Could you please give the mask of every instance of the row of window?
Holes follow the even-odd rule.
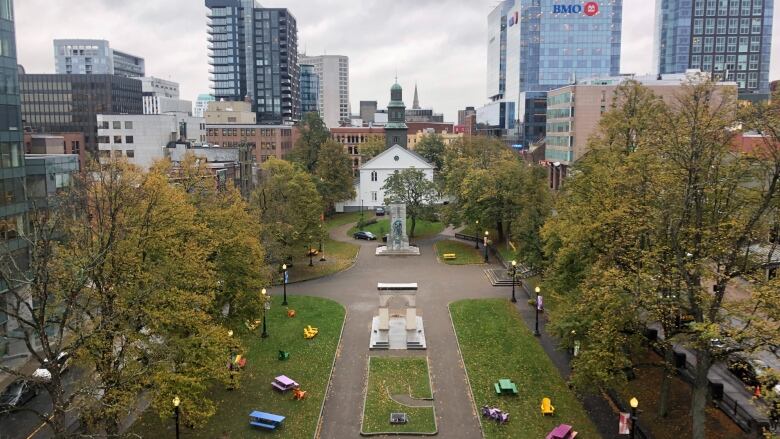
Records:
[[[744,15],[761,15],[763,11],[763,0],[753,0],[751,5],[751,0],[722,0],[705,0],[695,0],[694,5],[694,16],[701,16],[713,16],[717,15],[720,16],[733,15],[731,16]]]
[[[98,153],[99,158],[103,158],[107,159],[113,156],[115,158],[120,158],[124,156],[128,158],[135,158],[134,150],[124,150],[126,151],[118,150],[111,150],[113,151],[105,150],[99,150]]]
[[[711,35],[716,33],[719,34],[738,34],[750,34],[748,33],[759,34],[762,32],[762,18],[729,18],[731,19],[721,18],[718,19],[710,18],[705,19],[694,19],[693,34],[698,35],[704,34]]]
[[[692,53],[725,52],[760,52],[761,46],[761,35],[746,37],[693,37],[692,42]]]
[[[239,128],[209,128],[206,130],[208,136],[229,136],[254,137],[258,131],[261,137],[271,137],[277,135],[277,129],[269,129]],[[286,137],[291,136],[291,130],[281,130],[281,136]]]
[[[736,70],[740,71],[749,70],[759,70],[759,55],[744,55],[691,55],[691,68],[695,69],[699,69],[706,72],[715,71],[722,71],[727,70],[732,72]]]
[[[111,129],[122,129],[122,121],[113,121],[111,122],[107,121],[103,121],[98,125],[98,129],[109,129],[109,126],[111,126]],[[124,121],[124,129],[133,129],[133,121]]]
[[[123,137],[119,135],[115,135],[113,136],[98,136],[96,141],[100,144],[123,144]],[[129,144],[134,144],[134,136],[124,136],[124,143]]]

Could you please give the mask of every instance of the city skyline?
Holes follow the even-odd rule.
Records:
[[[298,0],[261,1],[264,7],[288,7],[299,23],[299,50],[309,55],[332,54],[344,55],[350,57],[350,102],[354,113],[361,100],[377,100],[380,108],[387,107],[387,90],[397,76],[410,97],[415,83],[419,88],[421,105],[444,113],[447,121],[456,121],[458,110],[468,106],[480,106],[486,103],[487,14],[499,3],[495,0],[464,3],[457,0],[422,2],[399,0],[390,4],[378,1]],[[198,94],[209,91],[206,39],[206,9],[201,0],[179,0],[167,2],[145,2],[134,0],[119,4],[106,0],[64,1],[52,4],[43,0],[28,0],[16,4],[16,26],[19,62],[31,73],[54,73],[53,38],[93,38],[109,40],[111,47],[146,58],[147,75],[180,82],[182,99],[194,100]],[[652,58],[655,4],[636,0],[624,0],[621,72],[643,74],[653,72]],[[770,70],[770,80],[780,79],[780,66],[774,58]],[[69,27],[40,26],[39,23],[57,23],[63,18],[68,17]],[[780,38],[775,31],[772,54],[777,55]],[[76,7],[80,10],[90,10],[91,14],[71,14]],[[780,14],[775,14],[774,25],[780,24]]]

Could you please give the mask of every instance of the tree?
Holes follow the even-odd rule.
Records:
[[[370,136],[368,140],[359,146],[359,151],[364,163],[372,159],[386,150],[387,148],[386,142],[384,138],[379,136]]]
[[[424,172],[413,168],[409,168],[390,176],[385,182],[382,189],[385,193],[385,199],[391,203],[405,203],[407,212],[412,222],[410,233],[410,237],[414,237],[415,230],[417,219],[423,216],[430,209],[432,204],[436,201],[437,193],[434,183],[428,179]]]
[[[521,167],[519,183],[522,188],[518,195],[518,201],[519,207],[511,221],[509,229],[511,238],[516,243],[516,253],[526,265],[535,269],[542,269],[546,263],[544,251],[544,244],[541,234],[542,228],[552,212],[553,204],[553,197],[547,185],[547,172],[545,168],[529,164]]]
[[[436,167],[437,171],[443,168],[445,145],[441,135],[434,133],[423,136],[416,146],[415,151]]]
[[[317,165],[315,169],[314,175],[318,190],[323,200],[325,213],[329,215],[335,212],[335,203],[351,199],[355,197],[354,181],[351,161],[348,155],[345,153],[341,144],[333,140],[328,140],[321,148]]]
[[[320,234],[319,228],[322,204],[322,200],[310,175],[292,163],[276,159],[272,159],[263,164],[261,181],[252,198],[252,204],[257,210],[262,227],[262,242],[271,263],[281,265],[314,241]]]
[[[207,259],[209,249],[202,237],[205,233],[183,191],[170,185],[166,175],[160,172],[142,174],[122,161],[113,161],[102,166],[87,169],[66,195],[33,214],[33,226],[25,237],[31,244],[30,270],[23,270],[15,260],[4,260],[0,272],[8,285],[18,285],[10,314],[19,322],[30,354],[40,361],[54,359],[62,351],[72,354],[78,364],[92,372],[73,392],[65,392],[58,368],[49,361],[50,380],[43,384],[53,401],[52,417],[43,417],[56,433],[62,435],[64,415],[72,411],[80,412],[88,430],[94,434],[117,435],[121,423],[137,401],[138,394],[145,389],[162,415],[170,412],[169,401],[175,393],[183,399],[182,407],[190,422],[197,425],[214,412],[214,404],[208,399],[208,388],[216,380],[225,380],[224,360],[227,356],[226,332],[212,317],[215,284],[213,266]]]
[[[319,159],[320,151],[323,146],[330,138],[330,132],[317,112],[310,112],[305,115],[298,127],[299,133],[299,137],[290,155],[290,160],[301,165],[309,172],[313,174],[317,166]]]
[[[776,218],[777,199],[780,194],[780,153],[771,127],[777,127],[777,107],[760,105],[739,118],[735,97],[704,81],[686,85],[683,93],[666,105],[638,84],[629,83],[617,88],[615,109],[602,120],[601,133],[591,141],[592,150],[577,165],[577,172],[568,182],[556,208],[557,214],[544,227],[551,262],[546,283],[562,302],[554,325],[562,336],[574,329],[583,347],[574,364],[574,382],[579,386],[608,386],[625,380],[624,369],[638,366],[634,358],[646,326],[661,323],[663,344],[683,346],[696,355],[691,411],[694,439],[705,438],[705,411],[709,387],[707,375],[715,361],[737,351],[755,352],[779,344],[777,300],[764,295],[774,286],[766,278],[759,249],[765,247],[769,229]],[[732,128],[741,125],[763,126],[768,142],[749,155],[732,151]],[[749,279],[753,290],[744,298],[727,298],[727,291],[737,278]],[[727,340],[727,348],[714,346],[712,339]]]

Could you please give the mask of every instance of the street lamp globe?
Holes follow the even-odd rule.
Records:
[[[538,286],[536,287],[535,288],[535,293],[538,294],[542,291],[541,290],[539,286]]]
[[[511,265],[514,267],[516,267],[517,263],[514,259],[512,262],[511,260]]]
[[[179,407],[180,403],[181,402],[179,397],[177,396],[175,396],[172,401],[174,407]]]
[[[228,330],[227,335],[229,336],[227,337],[231,337],[233,336],[233,332],[232,330]]]
[[[637,398],[636,397],[632,397],[630,401],[630,406],[634,409],[636,409],[638,407],[639,403]]]
[[[484,233],[486,237],[489,236],[489,231],[485,231],[485,233]]]
[[[262,296],[265,297],[267,295],[267,291],[266,288],[263,288],[261,291]]]
[[[288,265],[284,264],[283,263],[282,270],[287,270],[287,266]]]

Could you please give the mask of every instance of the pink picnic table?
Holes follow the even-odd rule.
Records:
[[[285,375],[281,375],[276,377],[272,383],[273,388],[279,391],[284,392],[288,390],[298,388],[299,384]]]
[[[546,439],[574,439],[578,433],[574,431],[572,426],[567,424],[561,424],[551,431],[546,437]]]

